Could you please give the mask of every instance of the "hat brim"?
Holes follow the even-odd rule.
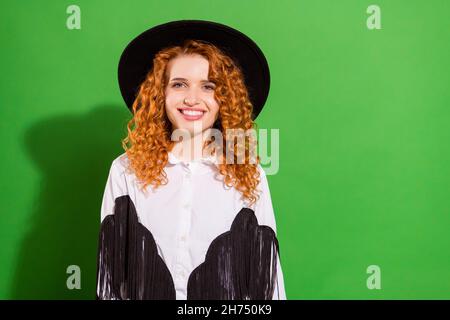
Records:
[[[267,61],[261,50],[255,42],[239,31],[228,26],[214,22],[201,20],[179,20],[159,25],[146,30],[131,41],[124,50],[120,58],[118,69],[118,79],[120,90],[127,107],[131,110],[139,88],[153,64],[153,57],[163,48],[175,45],[181,45],[186,39],[193,39],[206,41],[215,45],[236,62],[243,74],[245,83],[249,93],[249,97],[253,107],[253,120],[257,117],[266,102],[270,86],[270,75]]]

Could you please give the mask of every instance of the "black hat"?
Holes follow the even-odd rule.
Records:
[[[270,85],[270,75],[267,60],[257,44],[244,34],[228,26],[214,22],[199,20],[180,20],[159,25],[146,30],[130,42],[124,50],[120,58],[118,69],[118,79],[121,93],[129,109],[132,110],[132,105],[136,97],[140,85],[144,80],[147,73],[152,68],[154,55],[165,47],[182,44],[185,40],[190,39],[206,41],[216,46],[236,62],[243,74],[245,83],[249,93],[250,100],[253,105],[253,119],[255,119],[262,109],[267,98]]]

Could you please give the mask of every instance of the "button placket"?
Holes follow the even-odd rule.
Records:
[[[179,236],[180,244],[181,247],[185,247],[187,239],[188,230],[190,229],[191,211],[192,188],[191,181],[191,177],[190,172],[187,172],[185,176],[185,184],[186,196],[184,199],[184,203],[182,204],[183,210],[182,216],[183,218],[183,227],[185,228],[181,228],[181,232]]]
[[[192,187],[191,182],[191,167],[188,162],[183,168],[183,196],[181,200],[182,211],[180,218],[180,225],[177,242],[177,259],[176,274],[175,276],[178,281],[184,281],[187,273],[186,266],[189,256],[186,248],[189,230],[190,230],[191,212]]]

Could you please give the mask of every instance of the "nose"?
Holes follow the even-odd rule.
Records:
[[[195,105],[199,103],[199,101],[196,90],[195,88],[192,88],[187,94],[184,99],[183,101],[186,105],[191,106]]]
[[[185,98],[183,102],[187,105],[190,106],[192,106],[198,104],[198,101],[196,99],[190,98]]]

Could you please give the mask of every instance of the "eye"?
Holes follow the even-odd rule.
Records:
[[[214,90],[215,89],[215,85],[205,85],[204,87],[209,90]]]
[[[172,87],[175,88],[179,88],[183,85],[185,84],[181,82],[176,82],[172,84]]]

